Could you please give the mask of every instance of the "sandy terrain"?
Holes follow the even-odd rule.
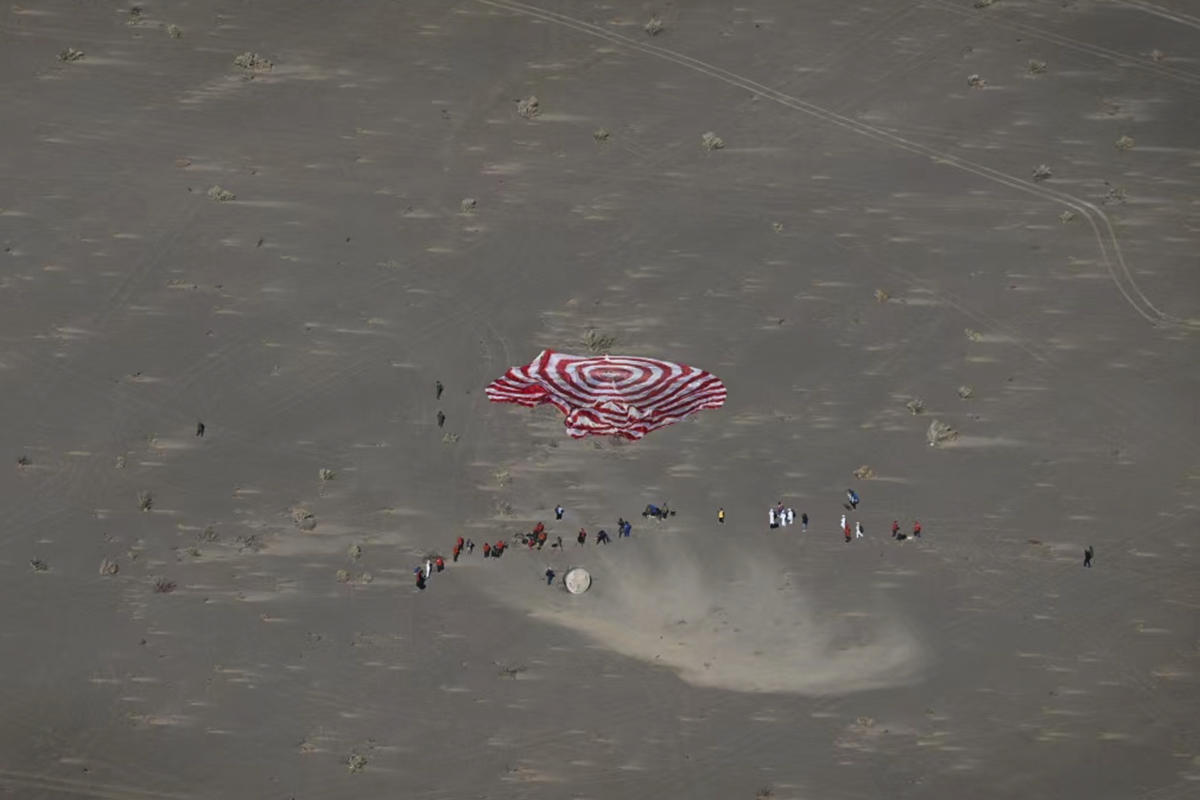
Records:
[[[4,437],[0,796],[19,798],[841,798],[1184,798],[1200,793],[1200,458],[1200,276],[1200,12],[1186,0],[996,0],[626,3],[407,0],[390,3],[95,4],[49,0],[0,10],[0,371]],[[634,443],[567,439],[557,413],[486,403],[485,384],[545,348],[586,353],[589,331],[621,352],[689,362],[723,377],[729,403]],[[464,557],[417,592],[411,568],[461,535],[494,542],[544,519],[566,549]],[[544,570],[586,565],[596,584],[581,597],[545,585]],[[859,491],[866,538],[845,544],[837,524],[846,487]],[[766,529],[767,507],[779,500],[811,515],[810,531]],[[635,520],[632,538],[578,548],[573,532],[613,527],[619,514]],[[891,541],[891,520],[924,525],[921,541]],[[648,501],[679,510],[661,524],[637,516]],[[937,448],[925,440],[934,419],[959,433]]]

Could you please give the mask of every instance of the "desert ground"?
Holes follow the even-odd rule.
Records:
[[[4,438],[0,797],[133,800],[407,798],[1185,798],[1200,794],[1200,405],[1200,9],[1187,0],[764,0],[747,3],[464,0],[340,3],[96,3],[28,0],[0,10],[0,399]],[[695,365],[723,378],[729,402],[636,441],[566,437],[558,411],[487,403],[485,385],[545,349],[649,356]],[[418,591],[412,569],[462,536],[495,542],[543,520],[567,548],[465,556]],[[865,538],[845,543],[838,524],[846,488],[859,491]],[[632,538],[577,547],[575,530],[613,529],[618,516],[634,519]],[[811,517],[810,528],[767,529],[767,508],[780,500]],[[586,566],[594,588],[571,596],[542,575]],[[678,513],[662,523],[638,515],[647,502],[666,502]],[[891,520],[924,527],[921,540],[893,541]],[[935,420],[958,434],[931,446],[926,433]]]

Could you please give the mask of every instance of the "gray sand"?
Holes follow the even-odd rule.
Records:
[[[53,1],[1,11],[0,290],[0,394],[10,471],[0,487],[4,513],[0,795],[24,798],[815,798],[1182,798],[1200,789],[1198,608],[1200,290],[1196,188],[1200,173],[1200,18],[1188,2],[813,2],[526,5],[506,0],[305,5],[274,1],[227,6],[141,4],[141,9]],[[582,353],[602,340],[607,350],[694,363],[726,380],[729,403],[634,443],[567,439],[557,412],[487,404],[482,387],[546,347]],[[417,592],[411,569],[461,536],[495,542],[543,520],[566,549],[465,556]],[[837,526],[846,486],[857,488],[866,538],[846,544]],[[811,515],[810,531],[766,529],[767,506],[779,500]],[[545,569],[591,571],[594,589],[578,597],[545,585]],[[620,515],[634,520],[633,538],[592,544]],[[644,503],[668,501],[679,513],[661,524],[638,515]],[[924,525],[922,540],[891,541],[891,520]],[[926,433],[936,419],[959,433],[931,448]]]

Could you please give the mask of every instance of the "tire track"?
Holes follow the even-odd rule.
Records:
[[[1171,78],[1189,86],[1200,86],[1200,75],[1164,66],[1100,46],[1045,31],[1037,27],[1003,20],[994,15],[963,7],[947,0],[922,0],[927,4],[959,16],[969,17],[984,25],[1009,29],[1030,37],[1050,42],[1064,48],[1110,61],[1118,65],[1141,70],[1162,77]]]
[[[1095,204],[1064,192],[1060,192],[898,136],[878,127],[857,121],[812,103],[795,98],[701,60],[639,41],[568,16],[510,0],[474,0],[479,3],[560,26],[665,60],[759,95],[780,104],[870,139],[976,176],[1047,201],[1065,205],[1084,218],[1092,229],[1103,262],[1119,292],[1130,306],[1147,322],[1157,327],[1176,327],[1193,330],[1200,329],[1200,323],[1181,319],[1162,312],[1142,293],[1124,260],[1111,222],[1106,214]]]

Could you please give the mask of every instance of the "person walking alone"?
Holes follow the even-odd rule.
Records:
[[[718,509],[717,515],[717,519],[720,524],[724,524],[726,515],[725,516],[725,511],[722,507]]]
[[[1090,545],[1084,550],[1084,566],[1088,568],[1092,568],[1092,562],[1094,555],[1094,548]]]
[[[801,516],[802,533],[807,532],[807,530],[809,519],[807,513],[803,512]]]

